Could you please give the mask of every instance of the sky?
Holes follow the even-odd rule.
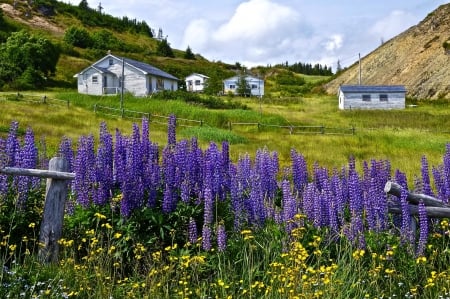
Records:
[[[167,0],[88,0],[89,7],[96,8],[101,4],[104,13],[117,17],[126,17],[146,22],[157,33],[160,27],[172,48],[184,50],[189,46],[195,54],[199,54],[211,61],[219,61],[231,64],[239,63],[244,66],[248,67],[273,65],[286,62],[292,64],[297,62],[327,65],[335,72],[338,60],[343,68],[357,61],[360,54],[362,58],[388,40],[423,20],[429,13],[449,1],[431,0],[253,0],[191,0],[187,1]],[[62,2],[78,5],[80,1],[74,0]]]

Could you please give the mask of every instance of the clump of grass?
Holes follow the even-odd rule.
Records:
[[[246,138],[239,135],[231,131],[227,130],[208,127],[191,127],[189,128],[185,128],[180,131],[180,135],[186,137],[184,138],[194,137],[205,142],[215,142],[219,143],[224,141],[228,141],[228,143],[233,144],[244,144],[248,142]]]

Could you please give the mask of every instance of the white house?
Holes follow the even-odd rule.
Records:
[[[245,75],[245,79],[250,88],[251,95],[254,96],[263,96],[264,94],[264,80],[249,75]],[[237,90],[240,76],[234,76],[223,81],[224,87],[224,94],[232,93],[235,94]]]
[[[185,78],[186,86],[187,91],[194,92],[201,92],[204,90],[205,84],[209,78],[208,76],[196,73],[191,74]]]
[[[123,77],[123,92],[128,92],[138,96],[144,96],[162,90],[171,90],[173,91],[178,89],[178,79],[175,77],[155,67],[148,64],[127,58],[112,55],[109,54],[104,57],[74,76],[78,78],[78,92],[83,94],[98,95],[118,94],[122,92],[122,75]]]
[[[405,101],[406,91],[405,86],[401,85],[341,85],[338,92],[339,102],[339,109],[343,110],[350,109],[405,109]]]

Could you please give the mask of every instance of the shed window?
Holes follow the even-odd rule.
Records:
[[[235,85],[231,84],[229,85],[229,89],[235,89]]]
[[[252,84],[251,87],[251,89],[258,89],[258,85],[254,84]]]
[[[197,86],[201,85],[201,81],[199,80],[195,80],[195,85]]]
[[[92,76],[92,83],[98,83],[98,77],[96,76]]]
[[[371,100],[371,95],[369,94],[370,95],[365,94],[365,96],[363,93],[362,97],[362,101],[366,102],[370,102]]]
[[[109,60],[109,65],[113,65],[114,63],[114,61],[111,57]]]
[[[379,96],[379,100],[383,102],[387,102],[388,100],[388,95],[386,94],[380,94]]]

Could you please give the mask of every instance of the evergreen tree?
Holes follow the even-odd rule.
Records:
[[[79,5],[79,8],[87,10],[89,8],[87,0],[83,0],[79,3],[78,7]]]
[[[213,74],[205,83],[205,85],[203,91],[205,94],[212,95],[216,95],[222,91],[223,89],[223,83],[221,79],[216,75],[218,74]]]
[[[188,46],[184,55],[184,58],[187,59],[191,60],[195,60],[195,56],[190,47]]]
[[[237,84],[236,93],[241,96],[250,96],[251,94],[251,88],[246,79],[247,76],[243,73],[242,72],[239,76]]]
[[[175,57],[170,45],[167,41],[167,39],[163,39],[159,42],[158,43],[157,50],[157,54],[164,57]]]

